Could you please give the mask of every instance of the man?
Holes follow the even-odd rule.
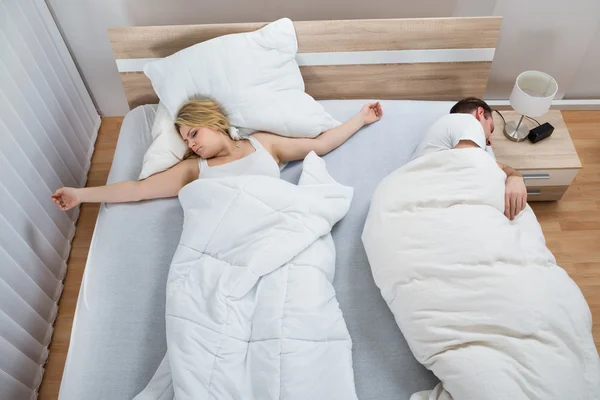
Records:
[[[469,97],[459,101],[450,110],[451,115],[443,117],[430,128],[424,139],[415,152],[413,159],[437,151],[474,147],[485,150],[486,145],[491,146],[491,135],[494,130],[493,111],[487,103],[480,99],[473,97]],[[505,216],[511,220],[525,208],[527,199],[527,192],[522,175],[514,169],[498,162],[498,166],[504,171],[507,177],[505,187]],[[475,120],[452,114],[470,114]]]

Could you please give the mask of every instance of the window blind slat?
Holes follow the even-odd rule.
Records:
[[[77,177],[83,172],[85,156],[81,162],[75,157],[75,152],[84,153],[80,144],[74,143],[75,151],[65,139],[51,115],[48,106],[51,102],[41,102],[39,89],[44,88],[44,82],[33,82],[27,74],[28,67],[23,63],[14,67],[9,67],[0,59],[0,90],[5,103],[10,98],[9,107],[2,111],[5,116],[7,126],[12,120],[13,126],[13,132],[21,132],[14,138],[22,145],[36,146],[43,157],[47,159],[51,165],[57,165],[58,176],[70,177],[70,182],[80,183]],[[0,47],[5,47],[4,38],[0,34]],[[4,52],[11,58],[10,50]],[[20,126],[20,131],[14,131],[16,126]],[[16,64],[18,60],[11,61]]]
[[[0,358],[0,369],[26,386],[31,389],[37,388],[42,379],[43,369],[39,364],[33,361],[6,340],[0,335],[0,350],[4,356]]]
[[[50,324],[38,314],[9,286],[2,280],[0,280],[0,296],[1,310],[10,318],[25,330],[36,340],[43,345],[48,345],[52,329]]]
[[[47,347],[41,344],[19,325],[1,310],[0,311],[0,337],[2,337],[31,360],[37,364],[43,364],[47,358],[48,352]]]
[[[0,399],[19,399],[28,400],[36,398],[35,391],[17,380],[13,377],[0,369]],[[0,353],[3,351],[0,347]]]
[[[56,315],[57,309],[56,301],[59,299],[50,297],[44,291],[10,256],[4,249],[0,247],[0,265],[3,265],[0,269],[0,278],[22,297],[33,309],[49,323],[53,321]],[[48,289],[56,290],[55,286]]]
[[[0,185],[0,213],[10,225],[10,226],[21,238],[47,267],[58,279],[62,279],[62,275],[66,262],[52,246],[50,242],[31,219],[23,210],[19,204],[7,193],[3,185]]]
[[[86,152],[91,142],[88,132],[92,131],[94,127],[93,122],[89,120],[86,111],[68,74],[63,61],[59,55],[59,51],[48,32],[41,15],[37,11],[33,2],[17,2],[18,5],[21,10],[20,20],[27,25],[28,29],[24,35],[30,32],[28,42],[32,46],[37,45],[38,47],[33,53],[40,63],[40,61],[47,60],[49,68],[52,73],[48,74],[48,82],[56,96],[59,103],[69,106],[62,107],[63,114],[76,135],[80,140]],[[26,15],[31,17],[26,19]]]
[[[36,202],[27,191],[23,192],[12,192],[0,181],[0,196],[5,197],[7,200],[0,200],[2,203],[6,202],[15,219],[24,220],[26,217],[28,231],[40,237],[40,241],[44,243],[44,249],[49,252],[51,247],[56,257],[52,255],[54,262],[63,262],[67,259],[70,246],[68,239],[63,236],[61,231],[56,227],[44,212],[36,207]]]
[[[4,91],[4,86],[11,79],[5,68],[0,58],[0,117],[11,134],[11,138],[16,141],[29,160],[33,162],[41,176],[53,186],[58,188],[65,185],[70,186],[77,186],[77,182],[65,164],[62,158],[52,143],[50,143],[48,137],[41,132],[35,130],[30,132],[28,127],[21,118],[17,109],[14,108],[12,100],[20,101],[19,93],[13,93],[15,89],[14,87],[9,91]],[[0,34],[0,47],[2,40]],[[6,96],[11,95],[11,100]]]
[[[14,231],[6,219],[0,213],[0,226],[4,227],[0,231],[0,245],[3,249],[43,290],[50,298],[55,299],[60,290],[60,280],[54,275],[31,249],[29,245]]]
[[[48,229],[47,234],[54,236],[56,241],[61,237],[67,240],[71,239],[73,225],[65,213],[57,209],[50,200],[50,191],[37,195],[33,192],[34,188],[26,184],[20,175],[0,151],[0,166],[2,166],[2,173],[0,177],[0,182],[12,196],[17,199],[29,215],[37,221],[37,225],[44,229]],[[53,207],[44,207],[45,203]],[[55,212],[57,210],[61,212]]]
[[[37,168],[37,163],[34,164],[21,149],[18,144],[10,134],[8,129],[0,118],[0,153],[4,156],[0,161],[3,165],[1,177],[4,178],[8,176],[8,166],[4,166],[5,161],[17,171],[19,176],[27,186],[36,196],[42,206],[53,218],[56,223],[61,225],[62,232],[73,232],[73,222],[78,214],[79,207],[73,209],[66,212],[62,211],[55,207],[54,202],[46,201],[53,192],[61,186],[55,186],[46,181],[44,177]],[[72,233],[68,236],[72,237]]]

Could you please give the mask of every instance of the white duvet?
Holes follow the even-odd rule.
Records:
[[[328,174],[322,159],[312,153],[304,160],[304,169],[298,186],[266,176],[250,176],[195,181],[182,189],[179,195],[185,217],[182,235],[169,272],[166,305],[167,354],[149,385],[136,399],[208,399],[345,399],[356,399],[352,366],[351,341],[332,286],[335,262],[335,250],[330,233],[331,227],[347,213],[353,193],[352,189],[336,183]]]
[[[497,400],[595,400],[600,399],[600,372],[598,356],[591,333],[591,313],[579,289],[546,248],[544,237],[532,210],[528,207],[512,222],[503,215],[505,175],[488,155],[479,149],[460,149],[430,154],[414,160],[386,178],[379,186],[374,196],[363,234],[363,240],[376,282],[417,360],[434,372],[441,382],[433,391],[414,395],[414,399]]]

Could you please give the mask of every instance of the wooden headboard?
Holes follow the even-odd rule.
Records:
[[[305,82],[306,92],[318,99],[369,99],[457,100],[467,96],[483,97],[501,25],[502,17],[476,17],[472,18],[446,18],[310,21],[294,22],[299,46],[297,58]],[[254,31],[267,23],[238,23],[231,24],[153,26],[109,29],[109,35],[127,99],[131,108],[142,104],[157,103],[158,99],[148,78],[141,72],[144,64],[155,59],[165,57],[192,45],[226,34]]]

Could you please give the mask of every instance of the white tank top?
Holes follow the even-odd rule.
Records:
[[[206,160],[201,158],[199,160],[199,169],[200,171],[199,178],[203,179],[218,178],[245,175],[263,175],[280,178],[280,170],[278,165],[272,155],[262,146],[258,140],[251,136],[247,138],[256,151],[240,159],[216,166],[209,166]]]

